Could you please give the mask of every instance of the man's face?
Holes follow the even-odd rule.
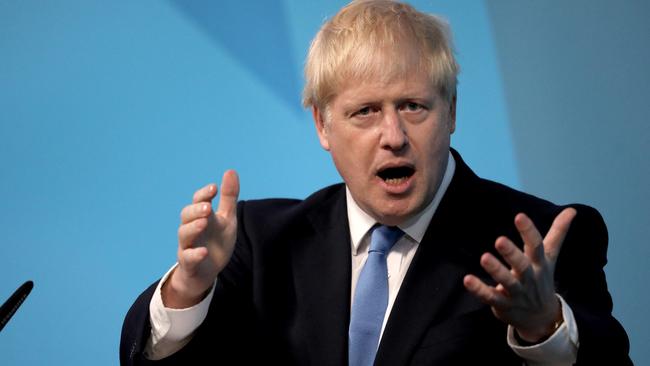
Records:
[[[337,169],[346,183],[356,203],[366,212],[385,225],[397,225],[425,208],[432,200],[444,174],[448,157],[451,135],[455,128],[455,102],[448,103],[431,84],[425,74],[417,74],[405,79],[386,83],[382,82],[351,80],[344,84],[329,105],[328,112],[313,108],[314,116],[321,145],[330,152]]]

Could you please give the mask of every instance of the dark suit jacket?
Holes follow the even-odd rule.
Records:
[[[346,365],[350,302],[351,254],[344,185],[340,184],[319,191],[303,201],[280,199],[239,202],[238,210],[238,239],[232,260],[220,276],[207,318],[185,348],[159,363],[164,364],[234,364]],[[488,307],[479,302],[465,290],[461,278],[471,272],[491,282],[478,263],[481,253],[492,251],[495,238],[504,234],[522,245],[513,223],[516,213],[526,212],[544,234],[562,207],[475,176],[454,150],[457,167],[453,179],[432,220],[407,273],[393,307],[378,350],[375,365],[459,365],[480,364],[521,365],[522,361],[511,351],[506,342],[506,326],[495,318]],[[629,365],[627,336],[618,322],[611,316],[612,304],[602,267],[606,264],[607,232],[601,217],[593,208],[574,204],[578,212],[559,256],[555,276],[557,290],[571,306],[578,325],[580,342],[578,363],[582,365]],[[120,358],[123,365],[147,364],[142,352],[150,331],[148,306],[155,287],[155,283],[137,299],[125,318],[120,349]]]

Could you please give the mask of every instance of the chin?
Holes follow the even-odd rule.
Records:
[[[382,211],[378,211],[377,219],[383,224],[391,226],[395,226],[400,224],[405,221],[409,218],[414,214],[413,210],[407,205],[404,207],[391,207],[391,209]]]

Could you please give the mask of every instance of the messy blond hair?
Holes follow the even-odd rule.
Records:
[[[314,106],[325,109],[345,81],[350,80],[374,80],[388,82],[404,77],[408,74],[424,71],[428,76],[433,87],[438,88],[440,95],[450,101],[455,95],[459,68],[454,57],[449,28],[447,22],[436,16],[419,12],[410,5],[388,0],[361,0],[352,2],[343,8],[330,20],[325,23],[312,41],[308,54],[305,67],[305,76],[306,82],[303,92],[303,105],[307,107]]]

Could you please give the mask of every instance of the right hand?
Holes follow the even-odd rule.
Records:
[[[192,204],[184,207],[181,213],[181,224],[178,230],[179,245],[178,252],[178,265],[162,287],[162,295],[164,306],[171,308],[188,308],[200,302],[211,287],[220,271],[227,265],[232,255],[236,239],[237,227],[237,217],[236,213],[239,190],[239,182],[237,174],[233,169],[224,173],[221,185],[221,195],[216,213],[212,211],[211,203],[217,193],[217,188],[215,184],[210,184],[195,192]]]

